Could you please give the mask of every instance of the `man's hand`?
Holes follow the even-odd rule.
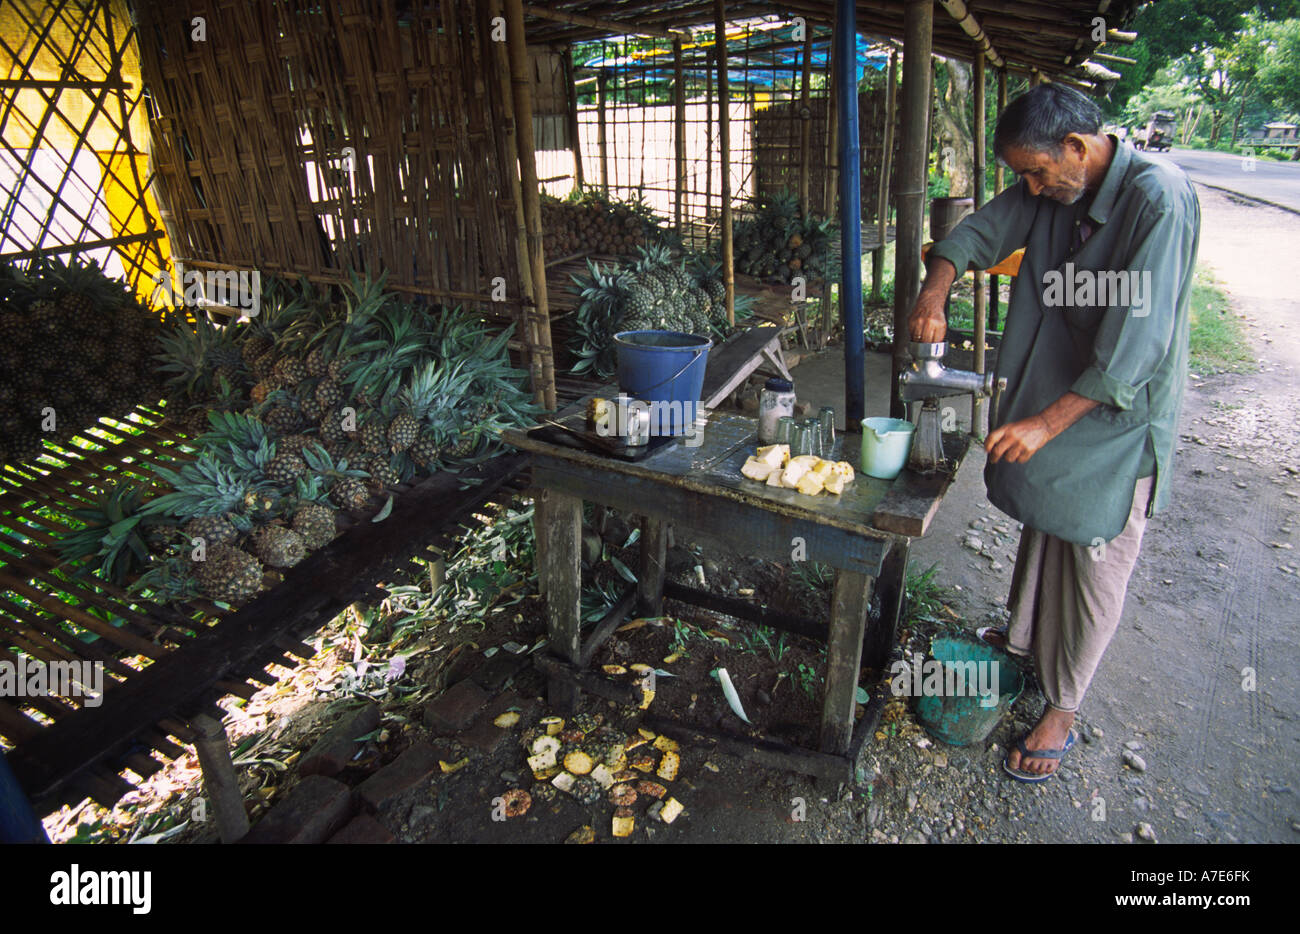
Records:
[[[908,329],[912,341],[931,343],[944,341],[946,334],[946,320],[944,312],[945,296],[940,294],[929,294],[922,290],[908,319]]]
[[[992,431],[988,436],[985,443],[985,448],[991,462],[997,462],[1005,458],[1010,463],[1024,463],[1054,437],[1045,418],[1040,414],[1024,419],[1006,424]]]
[[[928,263],[927,274],[913,309],[909,315],[907,323],[909,336],[912,341],[932,343],[944,341],[946,334],[946,317],[944,311],[947,295],[956,277],[956,270],[951,262],[941,257],[936,257]]]
[[[1039,414],[1014,422],[1006,424],[992,431],[986,439],[985,448],[991,462],[997,462],[1004,459],[1012,463],[1023,463],[1029,460],[1036,452],[1098,405],[1096,401],[1073,392],[1068,392]]]

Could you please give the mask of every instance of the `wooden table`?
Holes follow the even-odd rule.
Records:
[[[639,615],[662,616],[668,528],[687,530],[692,539],[720,541],[744,553],[780,562],[819,561],[836,568],[830,623],[820,633],[803,626],[781,627],[819,636],[828,643],[824,702],[820,722],[820,751],[801,750],[773,741],[730,736],[728,751],[841,781],[851,775],[853,761],[870,726],[862,723],[854,736],[856,692],[865,643],[869,662],[879,669],[888,658],[902,601],[908,541],[925,532],[952,477],[947,473],[923,477],[905,471],[896,481],[877,480],[859,472],[842,494],[811,497],[744,479],[739,468],[755,450],[757,420],[736,414],[714,412],[695,448],[677,440],[638,462],[628,462],[544,441],[517,430],[504,433],[504,440],[531,454],[536,501],[539,584],[547,599],[551,657],[538,663],[549,676],[550,703],[560,711],[573,710],[582,688],[626,701],[625,692],[603,690],[600,677],[586,669],[593,655],[635,603]],[[580,631],[582,502],[590,501],[642,517],[638,586],[584,641]],[[781,625],[754,605],[673,587],[671,597],[717,607],[725,601],[731,614]],[[839,437],[834,458],[849,460],[857,470],[860,459],[860,434]],[[958,464],[969,442],[962,436],[945,437],[946,453]],[[868,632],[868,609],[876,586],[881,588],[881,621]]]

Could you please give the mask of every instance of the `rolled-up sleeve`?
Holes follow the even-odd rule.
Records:
[[[1174,336],[1180,297],[1190,283],[1190,272],[1195,260],[1199,218],[1194,198],[1190,204],[1172,198],[1167,204],[1151,205],[1134,222],[1134,248],[1125,268],[1098,272],[1098,289],[1106,282],[1121,300],[1108,303],[1095,336],[1091,362],[1070,387],[1075,393],[1124,411],[1132,408],[1135,395],[1154,376],[1167,355]]]
[[[935,244],[929,252],[928,258],[941,257],[950,261],[961,276],[970,269],[988,269],[1026,244],[1037,206],[1036,199],[1029,195],[1025,184],[1021,182],[1009,187],[978,210],[964,218],[947,238]]]

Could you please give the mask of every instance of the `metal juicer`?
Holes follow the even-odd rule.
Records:
[[[924,474],[939,469],[944,462],[939,398],[969,394],[974,398],[983,396],[995,400],[1006,385],[1006,379],[996,380],[993,373],[980,374],[970,371],[947,368],[941,362],[946,352],[946,342],[909,342],[909,353],[912,358],[912,365],[900,375],[900,390],[904,403],[922,403],[913,418],[916,428],[907,467]]]

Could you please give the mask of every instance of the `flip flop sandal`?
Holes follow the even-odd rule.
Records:
[[[1074,744],[1077,738],[1076,732],[1071,728],[1062,749],[1054,749],[1032,750],[1025,748],[1024,736],[1016,741],[1016,745],[1023,759],[1028,758],[1051,759],[1061,760]],[[1006,773],[1018,781],[1026,783],[1042,783],[1055,775],[1059,768],[1049,773],[1032,773],[1011,768],[1005,758],[1002,766]]]
[[[976,629],[976,636],[982,641],[990,645],[994,644],[987,641],[984,637],[990,633],[1002,636],[1003,645],[992,647],[1005,649],[1007,644],[1007,627],[984,626]]]

